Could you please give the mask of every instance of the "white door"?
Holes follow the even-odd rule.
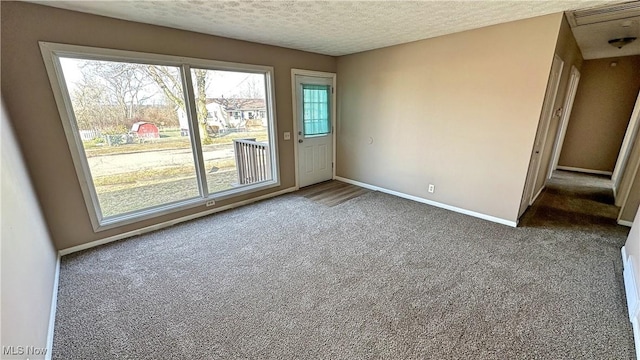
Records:
[[[556,55],[554,58],[548,83],[540,119],[534,144],[533,152],[531,156],[530,166],[525,184],[525,187],[519,215],[522,215],[528,206],[532,204],[544,187],[544,176],[543,181],[539,181],[539,174],[542,163],[542,158],[550,122],[554,112],[554,105],[564,63],[562,59]]]
[[[297,142],[299,187],[302,187],[329,180],[333,178],[333,88],[333,78],[295,75],[296,99]]]
[[[555,144],[549,170],[547,179],[551,179],[554,170],[556,170],[564,141],[568,125],[580,78],[580,73],[576,67],[572,65],[570,79],[565,99],[564,108],[558,130]]]
[[[637,134],[640,133],[640,91],[639,93],[626,131],[613,172],[612,176],[614,195],[615,196],[623,174],[625,170],[632,147]]]

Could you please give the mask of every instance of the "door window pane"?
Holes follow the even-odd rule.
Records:
[[[326,85],[322,85],[302,84],[303,108],[303,128],[305,136],[311,136],[324,135],[330,132],[331,126],[329,106],[330,90],[330,86]]]
[[[192,68],[191,70],[206,177],[208,190],[210,194],[256,183],[272,180],[270,133],[266,97],[265,74]]]
[[[184,108],[185,100],[181,83],[180,68],[176,67],[140,64],[125,62],[104,61],[59,57],[77,129],[88,167],[102,219],[171,203],[200,196],[189,132],[182,131],[183,119],[179,110]]]

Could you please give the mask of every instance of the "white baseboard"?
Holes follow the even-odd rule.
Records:
[[[58,252],[55,269],[54,278],[53,289],[51,301],[51,305],[49,322],[47,338],[45,360],[51,360],[52,358],[53,343],[54,337],[55,322],[57,306],[57,298],[59,281],[60,265],[61,256]]]
[[[191,220],[205,216],[222,211],[228,210],[255,202],[282,195],[297,190],[297,187],[290,187],[279,191],[227,205],[206,211],[171,220],[139,229],[119,234],[113,236],[79,245],[60,250],[59,252],[60,256],[66,255],[98,246],[130,237],[146,233],[164,228],[183,222]]]
[[[351,184],[372,190],[381,192],[407,199],[448,210],[478,218],[501,224],[513,227],[517,227],[517,222],[504,219],[468,210],[445,204],[426,199],[411,195],[388,189],[346,178],[336,176],[335,179],[336,180]]]
[[[611,176],[613,173],[609,171],[605,171],[595,170],[582,168],[563,166],[557,166],[557,170],[562,170],[569,171],[586,173],[593,174],[602,175],[606,175]]]
[[[623,226],[632,227],[633,223],[634,222],[623,220],[617,220],[617,222],[618,224]]]
[[[640,359],[640,310],[639,312],[640,304],[639,305],[640,298],[638,291],[638,284],[637,284],[633,258],[627,254],[625,246],[621,250],[621,254],[624,266],[623,270],[623,274],[625,293],[627,300],[627,306],[630,320],[632,327],[637,358]]]
[[[625,246],[624,245],[621,249],[621,253],[623,262],[623,267],[626,268],[627,264],[627,259],[628,259]]]
[[[634,269],[636,265],[634,263],[634,259],[631,257],[626,257],[626,250],[621,250],[621,254],[623,257],[623,276],[629,319],[631,322],[635,318],[638,313],[640,296],[638,294],[638,290],[635,271]]]

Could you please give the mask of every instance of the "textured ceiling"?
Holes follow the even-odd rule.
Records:
[[[612,1],[581,1],[573,0],[537,1],[310,1],[218,1],[204,0],[136,1],[30,1],[45,5],[140,22],[182,29],[336,56],[354,53],[448,34],[495,24],[607,3]]]
[[[583,55],[584,59],[591,59],[638,55],[640,54],[640,39],[619,49],[608,44],[608,40],[627,37],[635,37],[640,38],[640,17],[628,18],[574,27],[572,30]]]

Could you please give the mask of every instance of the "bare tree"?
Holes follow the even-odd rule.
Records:
[[[264,93],[265,91],[264,86],[264,82],[260,76],[253,74],[251,74],[238,86],[239,88],[237,93],[238,97],[248,99],[262,99],[265,97]]]
[[[72,95],[74,102],[74,110],[79,126],[88,129],[114,130],[124,131],[137,116],[136,113],[145,102],[157,95],[157,91],[150,87],[153,83],[144,70],[144,65],[126,63],[86,60],[79,67],[83,79],[76,83]]]
[[[158,104],[146,105],[137,110],[136,114],[136,118],[132,119],[135,121],[147,121],[163,127],[176,128],[180,126],[178,115],[174,107],[165,103]]]
[[[136,107],[155,96],[157,94],[150,89],[151,81],[144,71],[144,66],[137,64],[100,61],[91,61],[81,65],[81,70],[86,82],[90,85],[102,84],[109,91],[106,93],[109,103],[120,107],[122,115],[125,119],[130,119],[134,117]]]
[[[149,65],[147,68],[147,73],[160,88],[168,99],[178,108],[187,113],[183,92],[180,74],[170,68],[163,66]],[[193,69],[194,77],[196,110],[200,131],[200,135],[202,143],[207,144],[211,143],[209,131],[209,127],[207,123],[208,111],[206,107],[207,70],[201,69]],[[217,129],[212,129],[215,134]]]
[[[88,86],[85,81],[76,87],[71,95],[73,99],[74,108],[74,112],[79,128],[83,130],[102,129],[106,129],[117,123],[117,114],[110,113],[108,104],[101,100],[106,96],[104,87],[100,86]]]

